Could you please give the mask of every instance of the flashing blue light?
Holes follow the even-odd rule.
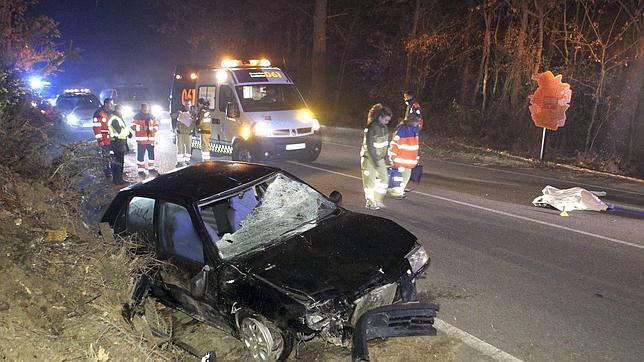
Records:
[[[34,90],[39,90],[45,87],[46,86],[50,85],[50,83],[37,76],[34,76],[29,78],[29,83],[30,87]]]

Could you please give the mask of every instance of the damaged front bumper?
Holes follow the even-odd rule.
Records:
[[[436,330],[433,326],[434,320],[439,309],[438,305],[434,304],[427,304],[414,303],[410,304],[402,304],[382,306],[368,311],[361,315],[357,323],[353,332],[353,340],[352,361],[369,361],[368,345],[368,341],[378,338],[416,336],[421,336],[426,335],[431,336],[436,335]]]

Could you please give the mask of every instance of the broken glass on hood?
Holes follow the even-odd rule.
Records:
[[[316,226],[320,219],[332,213],[336,209],[336,205],[307,185],[279,173],[274,179],[254,185],[248,189],[226,200],[217,202],[202,209],[202,216],[211,236],[219,249],[220,256],[225,260],[254,249],[272,244],[294,233],[303,232]],[[210,208],[221,207],[222,201],[227,209],[225,214],[231,225],[226,233],[218,232],[216,226],[209,228],[207,217]],[[249,205],[255,206],[248,213]],[[256,199],[248,201],[252,196]],[[221,224],[217,219],[217,225]]]

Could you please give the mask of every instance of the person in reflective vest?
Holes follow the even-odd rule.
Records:
[[[105,98],[102,106],[94,112],[92,125],[93,127],[93,132],[100,148],[102,157],[106,165],[103,170],[106,177],[112,177],[112,170],[110,156],[110,139],[108,127],[108,121],[112,112],[113,102],[113,98]]]
[[[198,103],[198,112],[196,125],[199,131],[201,138],[201,146],[202,160],[205,161],[210,160],[210,142],[212,130],[212,124],[211,115],[209,109],[209,103],[203,98],[199,98]]]
[[[412,119],[416,120],[418,124],[418,128],[422,129],[424,124],[423,115],[423,110],[420,104],[416,99],[415,94],[412,90],[408,90],[404,92],[403,96],[406,106],[406,110],[404,120],[406,122]]]
[[[419,118],[415,117],[409,117],[399,124],[395,131],[391,142],[389,146],[388,154],[391,165],[397,167],[402,177],[401,183],[396,187],[390,189],[390,194],[394,197],[400,199],[406,198],[404,191],[407,184],[411,176],[411,170],[418,164],[419,154]]]
[[[388,143],[388,132],[387,125],[391,119],[392,113],[390,109],[379,103],[372,106],[368,113],[367,122],[367,126],[364,130],[364,135],[362,147],[360,152],[361,160],[361,171],[366,203],[366,208],[373,210],[377,210],[385,206],[383,200],[388,188],[388,179],[386,165]]]
[[[134,132],[135,139],[137,143],[137,167],[140,176],[145,176],[145,170],[151,173],[157,173],[155,167],[155,159],[154,148],[156,140],[156,134],[159,128],[159,123],[156,119],[150,112],[150,108],[148,104],[144,103],[141,106],[140,111],[133,118],[131,127]],[[145,158],[146,152],[148,160],[146,164]]]
[[[177,116],[176,132],[177,158],[177,162],[176,167],[180,167],[184,165],[188,165],[190,163],[191,155],[191,136],[194,130],[195,124],[191,110],[191,103],[189,99],[181,106]]]
[[[123,178],[124,157],[127,150],[127,138],[132,137],[131,130],[127,126],[123,119],[121,105],[117,105],[108,122],[108,128],[111,141],[111,148],[113,152],[113,162],[112,164],[113,176],[112,180],[114,184],[119,185],[128,184]]]

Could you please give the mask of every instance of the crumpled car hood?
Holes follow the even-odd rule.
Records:
[[[281,289],[315,298],[323,295],[345,295],[358,293],[373,281],[383,277],[391,281],[400,277],[401,267],[405,257],[415,245],[416,237],[402,227],[390,220],[372,216],[344,211],[341,215],[324,220],[314,228],[308,230],[264,251],[251,254],[239,263],[250,273]]]

